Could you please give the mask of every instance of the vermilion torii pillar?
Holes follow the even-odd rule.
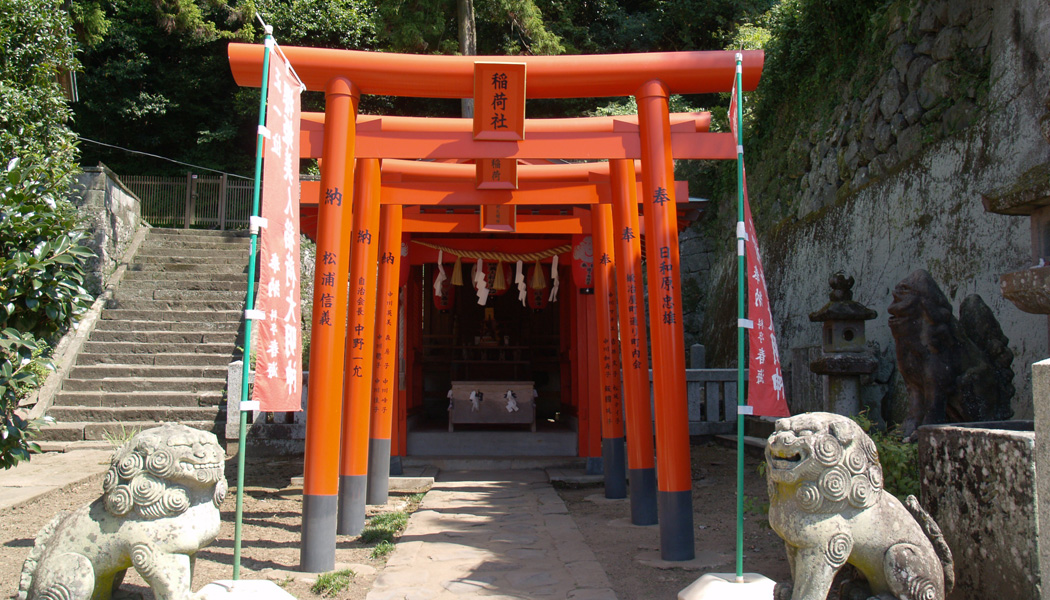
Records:
[[[642,154],[647,266],[649,290],[649,317],[654,353],[653,370],[655,427],[659,446],[657,454],[661,549],[662,559],[673,561],[691,560],[695,555],[693,529],[691,462],[690,457],[679,268],[680,264],[675,206],[673,169],[668,114],[668,87],[660,81],[652,80],[641,86],[637,93]]]
[[[616,356],[619,352],[618,332],[614,321],[616,312],[615,303],[614,258],[615,254],[612,242],[612,207],[608,204],[592,205],[592,239],[594,251],[594,273],[597,332],[597,341],[600,354],[599,373],[600,379],[599,394],[600,398],[602,450],[605,490],[605,497],[610,499],[625,498],[627,493],[623,408],[621,393],[621,379]]]
[[[637,207],[636,172],[634,161],[620,159],[610,161],[610,183],[613,199],[614,240],[616,251],[616,272],[624,404],[626,408],[628,464],[630,486],[631,522],[635,525],[652,525],[657,523],[657,480],[654,459],[653,427],[648,368],[648,347],[644,298],[643,294],[639,219]]]
[[[351,245],[349,309],[343,394],[342,436],[339,487],[339,504],[337,533],[344,535],[358,535],[364,528],[367,484],[370,414],[375,335],[376,287],[380,216],[379,204],[380,184],[380,165],[378,159],[358,159],[358,170],[356,174]]]
[[[320,572],[334,569],[338,483],[338,463],[345,335],[347,315],[347,297],[346,274],[348,270],[356,118],[358,93],[349,80],[339,77],[329,81],[325,87],[327,113],[321,174],[322,195],[319,208],[310,364],[311,380],[308,386],[308,409],[311,418],[307,418],[303,494],[302,534],[300,564],[304,571]]]
[[[379,254],[378,294],[372,399],[366,500],[367,504],[384,504],[388,501],[390,467],[392,419],[395,407],[397,353],[398,289],[401,254],[402,220],[402,206],[386,205],[381,208]]]

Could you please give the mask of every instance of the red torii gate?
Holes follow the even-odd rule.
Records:
[[[320,187],[325,192],[318,213],[318,254],[332,270],[317,272],[309,394],[301,567],[312,572],[334,567],[335,531],[350,533],[363,522],[368,456],[369,406],[372,400],[371,374],[377,287],[373,274],[380,244],[386,253],[400,225],[396,204],[418,204],[434,182],[381,185],[379,159],[550,159],[610,159],[612,206],[595,203],[592,224],[599,249],[623,256],[618,274],[621,306],[640,303],[640,249],[635,235],[612,247],[609,222],[619,231],[633,226],[634,159],[641,158],[648,280],[658,292],[648,315],[654,356],[654,397],[659,468],[658,496],[662,558],[685,561],[694,555],[678,250],[672,158],[736,158],[735,141],[730,134],[702,133],[673,128],[667,102],[671,93],[730,92],[735,72],[734,52],[659,53],[627,55],[515,57],[420,56],[304,48],[283,48],[307,89],[326,91],[326,114],[319,129],[303,119],[304,147],[320,145],[323,160]],[[356,117],[357,100],[362,93],[437,98],[473,97],[475,62],[525,63],[528,70],[527,98],[636,96],[639,109],[638,120],[608,118],[557,131],[527,125],[524,141],[472,141],[469,121],[453,119],[414,120]],[[528,182],[521,191],[448,189],[436,193],[432,204],[548,204],[541,197],[529,197]],[[233,74],[240,85],[260,86],[263,47],[231,43],[229,53]],[[761,74],[762,52],[744,52],[743,87],[753,91]],[[558,181],[555,190],[582,194],[572,204],[593,204],[597,186]],[[639,376],[624,365],[626,397],[639,393]],[[343,286],[321,280],[330,273],[350,275],[352,305]],[[628,401],[628,422],[642,420],[649,407]],[[370,243],[374,231],[390,232],[376,247]],[[397,200],[397,189],[410,190],[414,201]],[[636,323],[630,339],[637,343],[645,328]],[[349,318],[350,335],[345,346],[340,338]],[[381,262],[380,280],[390,269],[387,260]],[[342,466],[335,457],[342,438]],[[340,397],[347,402],[342,421]],[[611,426],[606,439],[618,439]]]

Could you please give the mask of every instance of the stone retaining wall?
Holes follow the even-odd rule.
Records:
[[[126,188],[112,171],[101,164],[97,167],[85,167],[79,175],[70,198],[80,211],[81,219],[89,234],[82,242],[94,250],[97,256],[89,265],[87,288],[94,294],[99,294],[120,261],[138,228],[145,224],[141,217],[140,200]]]

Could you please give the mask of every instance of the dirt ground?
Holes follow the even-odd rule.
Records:
[[[291,478],[302,473],[302,456],[294,460],[250,459],[246,473],[242,528],[241,578],[270,578],[298,599],[320,598],[310,590],[313,577],[298,572],[302,500],[300,487],[290,487]],[[33,545],[37,533],[58,511],[75,509],[96,499],[101,493],[102,479],[101,475],[76,485],[0,513],[0,598],[16,598],[22,565]],[[212,581],[232,578],[235,502],[236,460],[227,460],[227,479],[231,488],[221,508],[222,528],[217,540],[197,554],[192,589],[197,590]],[[376,575],[383,568],[386,558],[370,558],[374,544],[364,544],[356,538],[341,536],[337,540],[336,569],[350,568],[356,573],[351,584],[344,592],[330,597],[340,600],[363,600]],[[391,495],[388,505],[381,507],[369,507],[368,516],[396,510],[413,510],[419,501],[403,495]],[[153,594],[134,570],[129,569],[121,590],[140,595],[142,600],[153,600]]]
[[[602,488],[559,489],[560,493],[583,536],[607,574],[620,600],[669,599],[705,573],[735,573],[736,515],[736,450],[712,442],[692,446],[693,498],[696,560],[679,567],[659,560],[659,526],[640,527],[631,525],[629,500],[605,500]],[[790,575],[783,543],[769,526],[765,513],[768,503],[765,480],[758,472],[759,459],[747,456],[745,462],[745,488],[744,571],[759,573],[776,581],[789,581]]]
[[[698,561],[688,567],[659,565],[658,527],[637,527],[630,525],[629,500],[605,500],[601,487],[558,490],[575,521],[607,574],[620,600],[672,598],[683,588],[706,572],[732,572],[735,568],[735,451],[712,443],[693,446],[694,520]],[[301,489],[290,487],[291,477],[301,474],[301,457],[286,460],[250,459],[245,484],[241,573],[244,578],[269,577],[299,599],[307,600],[320,597],[310,591],[311,578],[295,571],[299,557],[299,531],[301,523]],[[0,517],[0,598],[15,598],[21,566],[38,532],[58,511],[74,509],[97,498],[101,491],[101,476],[4,512]],[[782,542],[767,526],[763,509],[766,502],[765,482],[757,471],[758,459],[748,457],[745,484],[748,511],[745,528],[745,571],[758,572],[778,581],[790,579]],[[198,554],[193,587],[194,591],[213,580],[232,578],[235,462],[230,460],[226,471],[231,490],[222,507],[223,527],[219,539]],[[377,574],[383,569],[385,558],[370,558],[374,544],[365,544],[355,538],[339,537],[336,553],[337,568],[351,568],[356,574],[349,589],[333,597],[342,600],[363,600]],[[393,496],[385,507],[369,507],[369,514],[416,508],[410,496]],[[152,593],[133,570],[129,571],[122,589],[152,600]]]

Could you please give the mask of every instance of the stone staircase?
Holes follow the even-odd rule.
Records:
[[[227,368],[241,342],[249,237],[238,233],[152,228],[105,309],[47,413],[57,421],[43,428],[39,440],[51,442],[99,440],[148,428],[163,422],[179,422],[224,436],[225,414],[224,394]]]

